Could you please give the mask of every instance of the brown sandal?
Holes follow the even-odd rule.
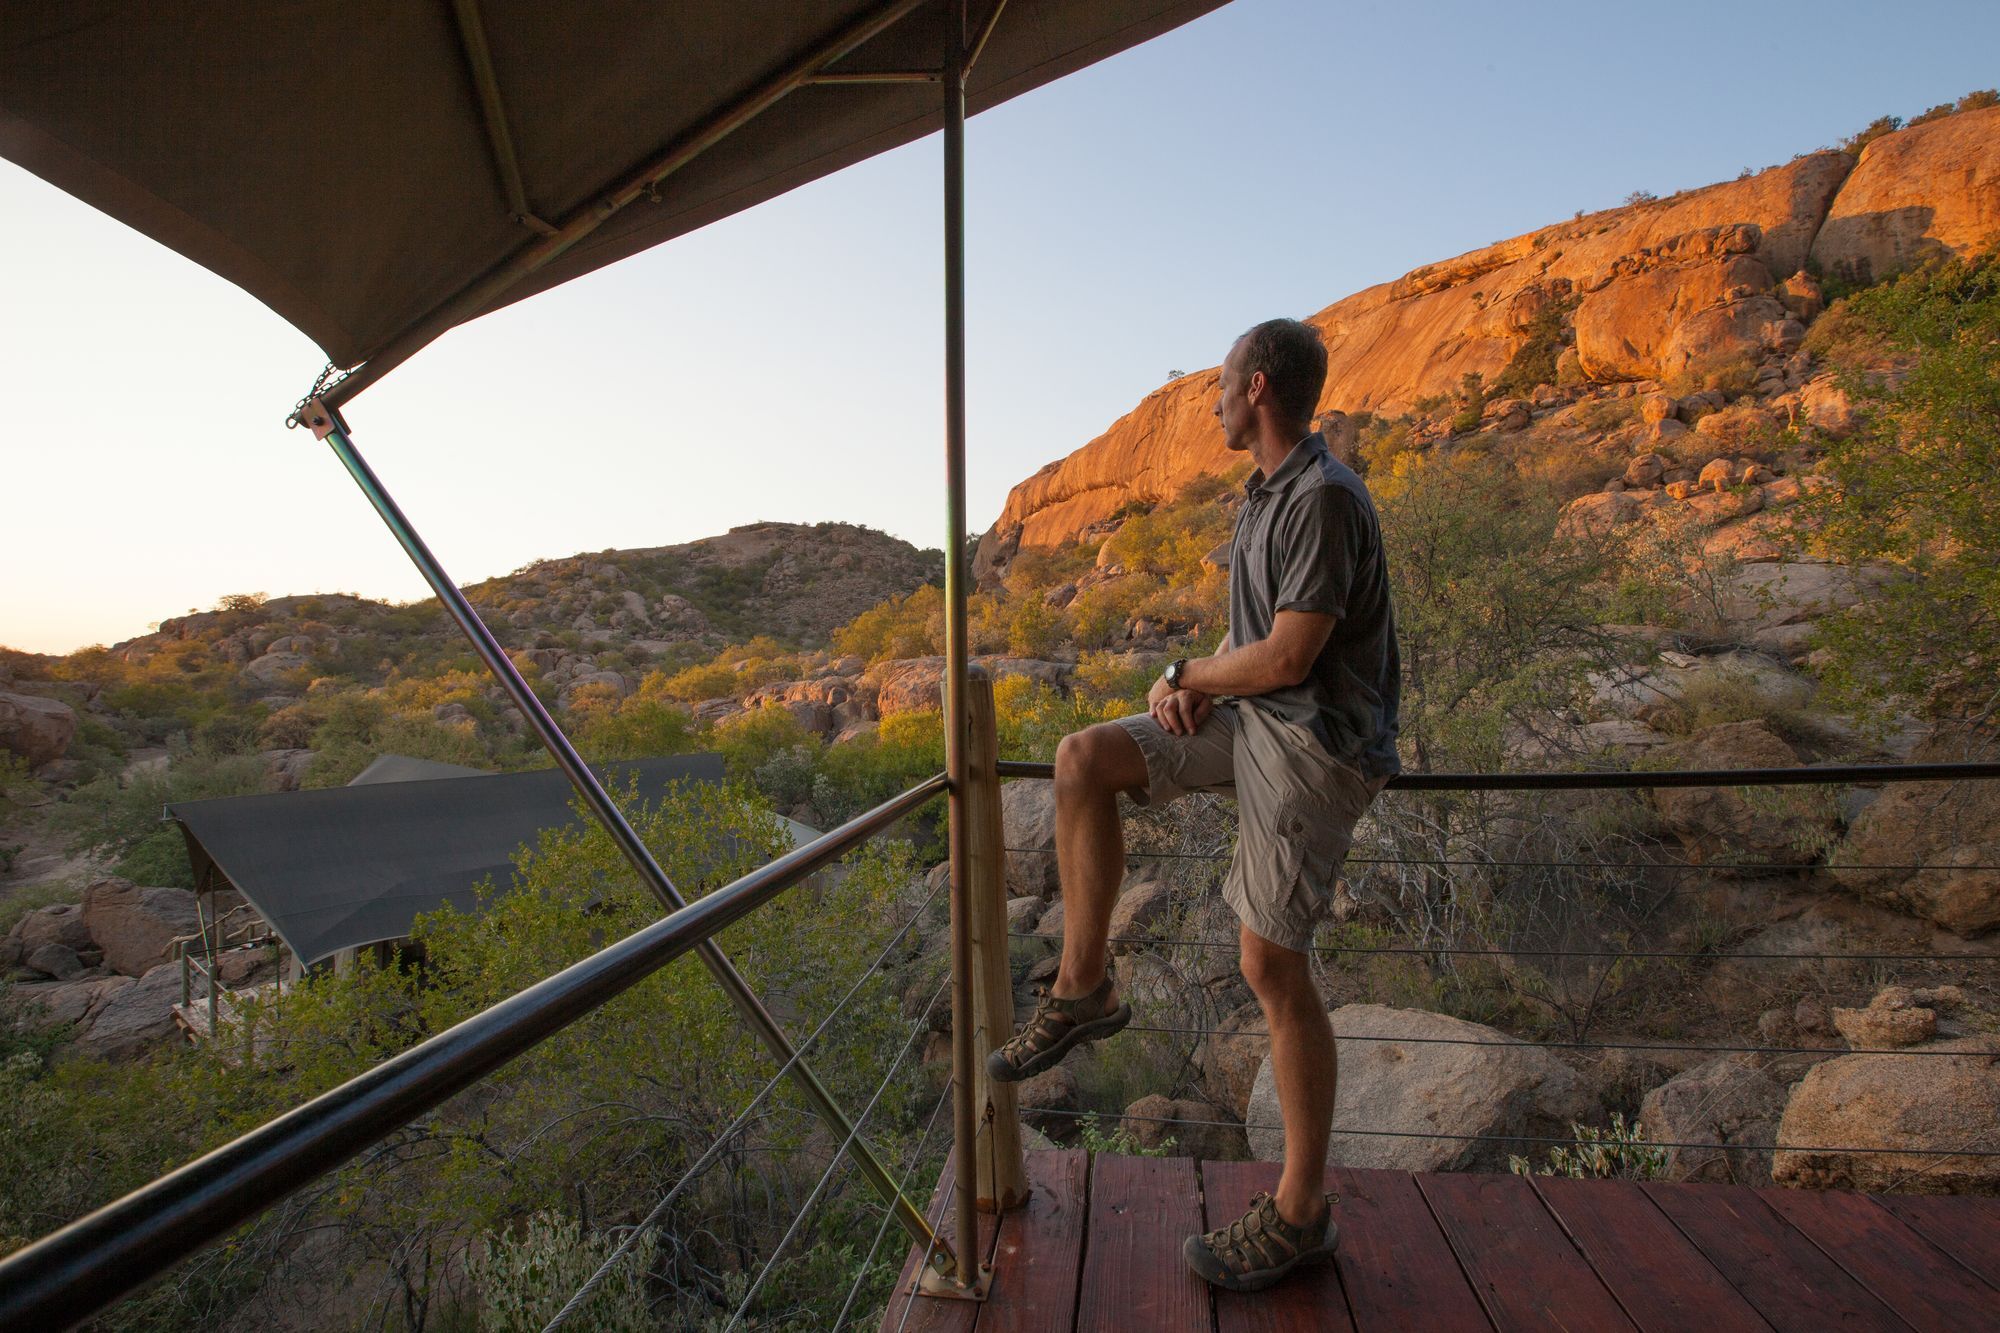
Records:
[[[1298,1265],[1331,1257],[1337,1245],[1338,1227],[1331,1221],[1331,1208],[1337,1196],[1327,1195],[1328,1208],[1318,1223],[1296,1227],[1284,1221],[1271,1194],[1259,1193],[1252,1198],[1250,1211],[1225,1228],[1188,1238],[1184,1245],[1184,1258],[1197,1274],[1212,1285],[1239,1292],[1259,1291],[1276,1283]]]
[[[1109,976],[1092,993],[1071,999],[1059,999],[1043,987],[1037,1009],[1019,1033],[989,1055],[986,1066],[989,1077],[998,1082],[1017,1082],[1055,1066],[1074,1046],[1113,1035],[1128,1024],[1132,1015],[1129,1004],[1121,1003],[1114,1009],[1106,1009],[1113,982]]]

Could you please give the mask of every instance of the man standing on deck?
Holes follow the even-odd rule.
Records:
[[[1057,849],[1066,924],[1060,972],[1023,1030],[988,1059],[992,1078],[1013,1082],[1054,1066],[1073,1046],[1112,1035],[1131,1019],[1107,972],[1108,925],[1125,869],[1117,794],[1151,805],[1197,790],[1234,791],[1239,806],[1239,839],[1223,895],[1240,918],[1241,969],[1266,1016],[1287,1149],[1276,1197],[1260,1194],[1240,1221],[1185,1242],[1184,1257],[1205,1280],[1230,1290],[1261,1290],[1300,1264],[1332,1255],[1338,1234],[1322,1184],[1337,1081],[1335,1039],[1309,965],[1314,926],[1328,910],[1356,822],[1397,767],[1399,663],[1389,586],[1377,515],[1364,484],[1309,427],[1326,375],[1326,350],[1316,330],[1283,318],[1259,324],[1235,341],[1223,365],[1216,408],[1228,447],[1256,461],[1230,549],[1230,631],[1214,656],[1175,661],[1149,693],[1149,711],[1065,736],[1056,756]]]

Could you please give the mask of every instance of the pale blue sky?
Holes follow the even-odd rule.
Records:
[[[1630,6],[1557,2],[1353,4],[1318,0],[1239,0],[1159,40],[974,119],[969,132],[971,523],[990,525],[1010,485],[1095,436],[1173,370],[1214,365],[1236,331],[1270,314],[1307,314],[1365,285],[1646,189],[1664,195],[1830,144],[1883,112],[1907,115],[2000,79],[2000,5],[1991,0]],[[939,146],[934,136],[456,331],[357,400],[348,414],[358,443],[453,574],[469,582],[551,555],[684,541],[758,519],[864,522],[925,546],[941,545]],[[407,600],[423,586],[328,453],[280,420],[324,360],[305,337],[219,279],[0,162],[0,475],[6,496],[0,643],[47,652],[118,640],[231,592],[349,591]]]

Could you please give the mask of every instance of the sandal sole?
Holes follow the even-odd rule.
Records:
[[[1048,1048],[1016,1066],[1006,1061],[999,1049],[990,1053],[986,1063],[988,1076],[995,1082],[1006,1083],[1022,1081],[1055,1066],[1076,1046],[1111,1036],[1125,1027],[1132,1016],[1129,1004],[1122,1003],[1117,1009],[1099,1018],[1075,1024]]]

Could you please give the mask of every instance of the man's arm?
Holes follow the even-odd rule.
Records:
[[[1237,649],[1226,644],[1212,657],[1189,660],[1181,673],[1182,687],[1210,695],[1252,696],[1294,686],[1305,680],[1335,626],[1337,618],[1329,614],[1289,610],[1276,612],[1271,634],[1263,640]]]
[[[1305,679],[1338,620],[1330,614],[1299,611],[1278,611],[1269,638],[1235,649],[1227,638],[1214,656],[1188,660],[1181,673],[1181,690],[1170,690],[1161,678],[1149,693],[1149,711],[1162,727],[1174,734],[1191,734],[1209,714],[1213,695],[1253,696],[1299,684]]]

